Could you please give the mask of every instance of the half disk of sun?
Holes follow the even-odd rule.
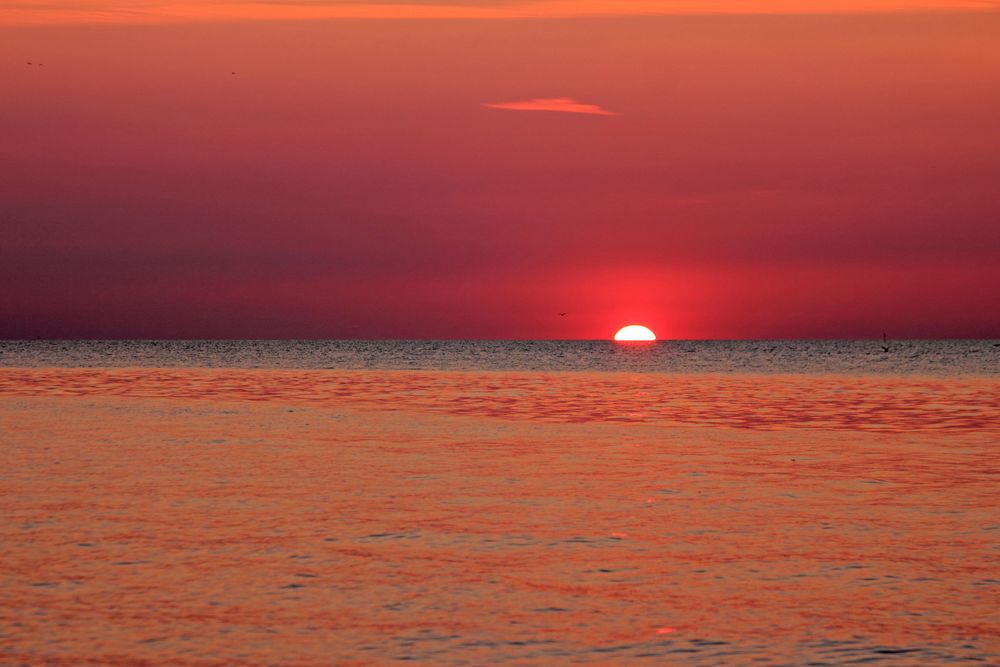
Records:
[[[652,330],[642,325],[629,325],[620,329],[614,336],[614,341],[655,341],[656,337]]]

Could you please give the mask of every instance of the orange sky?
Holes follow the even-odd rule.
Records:
[[[689,14],[856,13],[886,12],[987,11],[1000,9],[1000,0],[479,0],[445,0],[434,2],[399,0],[395,2],[356,2],[348,0],[295,1],[209,0],[202,2],[167,2],[163,0],[7,0],[0,9],[0,26],[90,23],[138,23],[267,20],[297,20],[343,18],[425,19],[458,18],[497,19]]]

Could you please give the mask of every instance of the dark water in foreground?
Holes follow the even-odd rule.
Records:
[[[622,344],[609,341],[369,341],[358,340],[222,341],[173,341],[0,341],[0,367],[195,367],[218,368],[476,370],[577,371],[689,373],[869,374],[966,376],[973,375],[1000,376],[1000,340],[889,340],[887,352],[879,340],[680,341]]]

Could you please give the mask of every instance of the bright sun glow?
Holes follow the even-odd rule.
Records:
[[[647,327],[640,325],[629,325],[620,329],[614,336],[614,341],[656,341],[656,335]]]

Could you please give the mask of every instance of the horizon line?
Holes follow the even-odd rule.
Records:
[[[744,338],[671,338],[665,337],[650,341],[615,341],[612,337],[604,338],[388,338],[349,338],[335,337],[327,338],[315,337],[243,338],[216,337],[208,338],[107,338],[103,337],[59,338],[38,337],[26,338],[0,338],[0,344],[11,343],[62,343],[93,342],[294,342],[304,341],[315,342],[605,342],[628,343],[701,342],[777,342],[864,341],[877,341],[882,340],[881,334],[871,337],[836,337]],[[899,342],[916,341],[1000,341],[1000,335],[993,337],[989,336],[901,337],[887,337],[889,341]]]

